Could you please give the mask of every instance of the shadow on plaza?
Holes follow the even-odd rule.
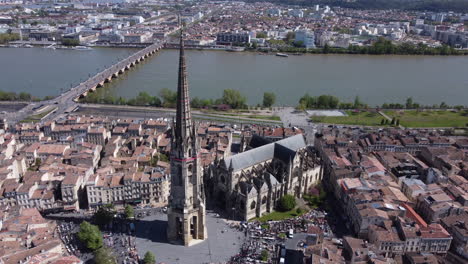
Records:
[[[142,219],[135,222],[136,227],[135,230],[135,237],[149,240],[153,242],[162,243],[168,243],[166,231],[168,224],[166,220],[154,219],[156,220],[148,220]]]

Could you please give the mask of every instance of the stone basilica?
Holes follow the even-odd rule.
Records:
[[[288,194],[299,197],[311,187],[321,180],[322,174],[320,163],[312,147],[307,146],[303,134],[294,136],[270,143],[265,144],[215,162],[205,174],[205,182],[207,195],[211,201],[215,201],[216,205],[222,208],[228,213],[228,217],[240,220],[248,220],[273,211],[282,195]]]

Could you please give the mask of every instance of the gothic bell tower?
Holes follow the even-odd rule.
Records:
[[[173,124],[171,148],[171,185],[168,210],[168,222],[167,235],[169,242],[189,246],[199,241],[207,239],[206,224],[205,201],[199,156],[200,147],[197,138],[196,127],[191,118],[190,101],[188,86],[184,49],[183,32],[181,31],[178,81],[176,122]]]

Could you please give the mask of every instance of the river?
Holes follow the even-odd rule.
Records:
[[[208,51],[186,50],[191,95],[203,98],[219,98],[224,88],[236,89],[247,96],[249,105],[260,103],[264,91],[276,92],[278,105],[296,105],[299,98],[307,92],[311,95],[329,94],[338,96],[343,101],[353,101],[356,95],[360,96],[361,100],[371,105],[381,104],[385,102],[404,102],[407,97],[412,96],[415,102],[423,104],[437,104],[443,101],[451,105],[465,104],[468,97],[468,76],[467,71],[468,57],[446,56],[398,56],[346,55],[316,55],[290,56],[286,58],[245,52],[233,53],[221,51]],[[56,95],[83,79],[115,61],[128,55],[135,50],[123,49],[96,48],[91,51],[51,50],[38,48],[24,49],[12,49],[2,48],[0,52],[0,76],[2,83],[0,90],[9,91],[26,91],[37,96]],[[143,90],[155,96],[163,88],[176,89],[178,54],[177,50],[164,50],[105,86],[101,92],[128,98],[134,96]]]

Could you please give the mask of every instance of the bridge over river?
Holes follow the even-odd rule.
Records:
[[[76,90],[75,96],[77,94],[79,95],[74,98],[74,101],[77,101],[78,99],[86,96],[88,92],[93,91],[102,86],[106,83],[110,82],[113,78],[117,78],[118,75],[123,73],[136,65],[150,56],[154,54],[162,48],[164,44],[163,42],[157,42],[143,49],[128,57],[113,65],[85,81],[72,89],[72,90]]]
[[[164,42],[157,42],[135,53],[98,73],[87,80],[70,89],[64,93],[53,99],[30,104],[26,106],[19,111],[6,113],[4,117],[9,124],[12,125],[33,115],[37,114],[37,109],[43,106],[53,106],[53,108],[49,107],[49,109],[55,109],[41,120],[43,122],[57,118],[61,114],[65,113],[66,111],[77,107],[79,99],[85,97],[88,93],[93,91],[116,78],[121,74],[153,55],[164,47]]]

